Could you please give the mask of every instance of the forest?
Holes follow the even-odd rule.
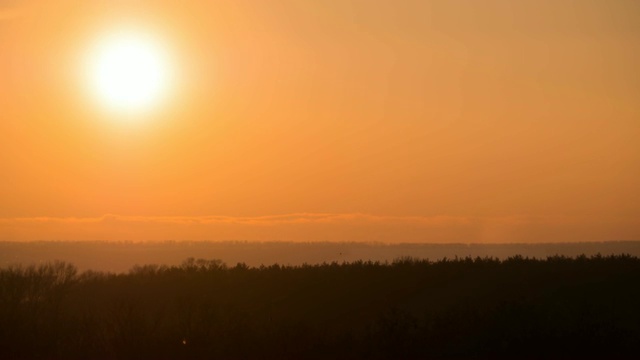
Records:
[[[275,265],[251,267],[243,263],[229,266],[219,260],[189,258],[179,265],[139,265],[124,273],[80,271],[72,264],[58,261],[38,265],[8,266],[0,268],[0,359],[359,359],[540,358],[634,358],[640,351],[640,259],[630,255],[554,256],[541,259],[514,256],[506,259],[471,257],[431,261],[406,257],[390,262],[361,261],[292,266]]]

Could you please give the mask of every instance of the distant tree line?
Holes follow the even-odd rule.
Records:
[[[336,263],[292,267],[276,265],[250,268],[243,264],[230,267],[217,260],[188,259],[179,266],[144,265],[135,267],[124,275],[89,271],[79,274],[73,265],[59,262],[36,266],[17,266],[0,269],[0,359],[179,359],[339,359],[542,358],[635,358],[640,352],[640,259],[627,255],[568,258],[550,257],[544,260],[514,257],[502,261],[490,258],[455,258],[433,262],[404,257],[391,263],[366,262]]]

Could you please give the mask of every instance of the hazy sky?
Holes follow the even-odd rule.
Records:
[[[112,1],[1,1],[0,6],[0,240],[69,239],[145,240],[150,239],[324,240],[457,242],[586,241],[640,239],[640,2],[636,0],[456,0],[350,1],[346,0]],[[144,118],[121,119],[96,105],[89,97],[82,61],[99,36],[130,25],[154,34],[170,49],[177,76],[169,98]]]

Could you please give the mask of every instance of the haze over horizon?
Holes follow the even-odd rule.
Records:
[[[403,2],[352,0],[257,2],[252,0],[97,2],[75,0],[0,1],[0,241],[67,240],[158,240],[356,241],[460,243],[566,242],[640,240],[640,1],[519,0],[407,0]],[[135,91],[150,91],[143,104],[119,103],[118,93],[132,75],[109,61],[122,55],[137,62],[136,72],[158,65],[143,84]]]

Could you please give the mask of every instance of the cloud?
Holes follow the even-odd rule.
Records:
[[[600,217],[533,217],[517,216],[495,217],[433,216],[386,216],[356,213],[341,214],[323,213],[297,213],[293,214],[249,217],[209,216],[124,216],[111,214],[98,217],[50,217],[0,218],[0,240],[11,241],[60,240],[154,241],[171,240],[222,241],[226,240],[257,241],[350,241],[394,243],[405,242],[460,243],[515,242],[555,242],[625,240],[640,239],[640,220],[632,218]]]

